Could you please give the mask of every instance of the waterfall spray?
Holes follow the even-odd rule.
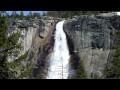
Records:
[[[67,41],[65,32],[63,31],[63,27],[64,21],[61,21],[57,23],[56,28],[55,35],[54,40],[55,38],[54,48],[53,52],[50,58],[50,66],[48,70],[48,74],[47,79],[66,79],[68,78],[69,64],[69,57],[70,59],[69,50],[67,45]]]

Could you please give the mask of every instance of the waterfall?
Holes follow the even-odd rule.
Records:
[[[55,38],[54,48],[53,52],[50,58],[50,66],[49,66],[47,79],[67,79],[68,77],[69,63],[69,59],[70,57],[68,48],[67,44],[66,35],[64,31],[63,32],[63,27],[64,21],[61,21],[57,23],[56,28],[55,35],[54,40]]]

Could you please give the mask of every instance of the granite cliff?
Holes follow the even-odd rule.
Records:
[[[86,15],[76,16],[75,17],[71,19],[67,19],[64,24],[64,32],[66,33],[69,50],[71,56],[71,60],[74,60],[73,62],[77,64],[74,65],[77,65],[82,62],[83,62],[83,66],[87,75],[87,78],[105,78],[104,73],[103,74],[104,69],[110,62],[112,58],[111,54],[112,52],[112,48],[114,47],[115,31],[120,29],[120,16],[112,14],[103,14],[99,15],[95,15],[97,16],[92,15],[90,16]],[[21,33],[21,36],[19,40],[23,47],[20,52],[21,52],[19,56],[28,52],[27,54],[27,58],[21,62],[21,65],[29,65],[33,66],[31,72],[27,72],[31,74],[31,77],[26,77],[29,78],[46,78],[48,68],[49,64],[49,58],[54,46],[54,36],[55,26],[57,22],[63,20],[62,18],[45,17],[41,17],[41,18],[32,19],[28,20],[19,20],[9,21],[11,22],[8,29],[8,34],[12,33],[13,32],[17,32],[17,31]],[[16,59],[17,57],[10,56],[8,61],[14,61],[15,57]],[[75,58],[73,59],[73,57],[77,57]],[[74,68],[74,70],[76,69],[78,68]]]

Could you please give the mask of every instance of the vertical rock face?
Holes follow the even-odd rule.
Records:
[[[36,63],[34,67],[33,68],[32,76],[33,78],[44,79],[47,77],[48,70],[49,64],[49,59],[51,55],[52,50],[53,52],[54,44],[54,36],[56,23],[60,20],[58,19],[52,18],[52,21],[51,18],[48,18],[47,21],[44,17],[43,20],[44,23],[45,21],[45,26],[47,26],[43,28],[45,29],[40,33],[40,37],[41,37],[40,41],[36,44],[34,44],[34,47],[38,46],[39,47],[35,49],[35,53],[37,49],[37,53],[35,57]],[[36,43],[37,37],[36,40],[34,42]]]
[[[12,33],[20,32],[19,33],[21,34],[19,39],[18,43],[21,43],[22,49],[20,51],[20,55],[19,53],[18,58],[20,56],[24,54],[26,53],[24,52],[27,52],[32,46],[32,42],[35,36],[38,29],[39,29],[39,25],[35,25],[38,23],[34,22],[36,23],[32,22],[34,23],[27,21],[29,20],[16,20],[14,21],[10,21],[10,24],[8,30],[8,36]],[[10,56],[8,60],[9,61],[13,61],[16,57],[17,59],[17,57],[11,56]]]
[[[20,33],[20,37],[18,43],[20,43],[22,47],[22,50],[21,48],[20,53],[18,57],[21,56],[22,55],[29,50],[36,47],[38,48],[39,45],[34,45],[40,41],[42,41],[43,38],[47,37],[48,33],[50,32],[51,24],[55,22],[54,21],[53,19],[45,18],[47,19],[42,18],[44,19],[40,18],[40,19],[33,18],[35,19],[23,20],[17,19],[15,20],[9,19],[10,25],[9,23],[8,32],[8,36],[12,34],[13,33],[19,32]],[[8,61],[13,61],[16,57],[17,59],[17,57],[11,56],[8,58]],[[35,40],[37,41],[35,43],[34,39]],[[38,40],[36,40],[37,37]]]
[[[66,22],[64,25],[64,29],[66,33],[71,39],[74,45],[74,52],[77,52],[81,60],[82,62],[83,60],[85,70],[87,73],[87,77],[90,78],[102,78],[103,76],[103,71],[105,66],[107,62],[110,51],[111,43],[112,41],[111,36],[113,33],[113,28],[111,24],[111,23],[104,19],[99,19],[94,16],[80,16],[67,21]]]
[[[20,61],[19,66],[21,67],[25,67],[25,72],[30,73],[32,76],[32,72],[28,72],[32,70],[27,71],[29,70],[27,70],[28,65],[30,65],[29,67],[31,68],[32,67],[34,72],[34,68],[42,67],[42,65],[44,66],[43,64],[47,65],[46,64],[45,59],[47,56],[46,52],[49,52],[51,48],[49,47],[52,46],[53,46],[51,42],[53,42],[53,39],[51,39],[53,31],[54,24],[57,20],[52,18],[52,19],[48,17],[44,18],[43,16],[42,18],[38,19],[40,18],[34,19],[36,18],[32,19],[30,18],[29,20],[25,19],[23,20],[19,19],[13,20],[9,19],[10,24],[9,22],[8,33],[7,31],[8,35],[8,36],[12,34],[13,33],[20,32],[21,35],[20,36],[18,43],[21,43],[22,49],[21,48],[20,53],[17,57],[13,56],[9,56],[8,59],[8,61],[11,62],[11,61],[14,62],[14,60],[27,53],[27,58],[23,59],[25,60]],[[20,74],[16,76],[20,76],[20,75],[24,70],[20,71],[19,70]],[[40,68],[39,71],[41,72],[46,68],[42,68],[42,71]],[[24,77],[22,78],[27,78],[25,77]],[[38,65],[40,66],[37,66]],[[35,74],[36,76],[36,73]]]

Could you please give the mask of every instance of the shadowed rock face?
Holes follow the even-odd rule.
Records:
[[[47,32],[45,37],[44,35],[44,38],[37,44],[40,45],[37,49],[36,47],[37,50],[39,47],[39,51],[37,53],[36,58],[35,61],[36,59],[36,63],[35,67],[33,67],[32,77],[35,78],[42,79],[46,79],[48,72],[49,63],[51,63],[49,61],[51,54],[53,50],[54,44],[54,38],[55,26],[57,22],[53,22],[53,25],[48,28],[48,32]]]
[[[46,78],[48,68],[49,64],[49,60],[48,62],[50,54],[53,50],[54,42],[53,32],[52,34],[52,32],[48,32],[51,34],[47,36],[49,37],[46,37],[46,39],[44,39],[42,43],[45,43],[40,45],[42,46],[38,48],[40,49],[39,50],[37,54],[38,54],[36,58],[37,61],[36,62],[35,68],[33,68],[33,78],[37,78],[41,79]]]
[[[98,18],[94,16],[95,17],[89,16],[80,16],[75,18],[74,18],[65,22],[64,26],[64,30],[68,36],[69,36],[73,43],[74,49],[74,51],[76,51],[83,62],[84,64],[85,71],[87,72],[88,78],[96,78],[94,77],[102,78],[103,72],[106,63],[107,63],[109,52],[110,54],[110,49],[112,41],[111,35],[113,34],[113,29],[114,29],[110,22],[105,19],[98,19]]]

